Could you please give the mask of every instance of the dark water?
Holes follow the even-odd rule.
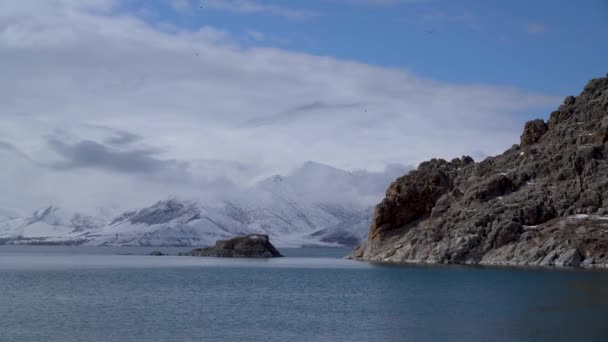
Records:
[[[282,250],[290,257],[270,260],[255,260],[144,256],[151,250],[135,248],[16,247],[0,246],[0,341],[433,341],[608,341],[608,272],[527,270],[442,267],[400,267],[378,266],[338,259],[348,251],[332,249],[304,249]],[[176,254],[180,249],[164,250]]]

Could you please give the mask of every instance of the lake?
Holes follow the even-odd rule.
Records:
[[[371,264],[341,259],[349,250],[316,248],[280,250],[288,257],[269,260],[203,258],[171,256],[146,256],[152,249],[174,254],[189,249],[177,248],[134,248],[37,246],[0,246],[0,341],[329,341],[608,341],[608,271],[456,267],[389,266]]]

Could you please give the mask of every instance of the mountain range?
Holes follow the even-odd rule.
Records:
[[[313,162],[307,162],[286,176],[274,175],[243,189],[238,193],[230,193],[213,201],[173,196],[158,201],[146,207],[119,211],[102,208],[92,214],[72,211],[57,205],[50,205],[39,209],[29,215],[21,215],[8,210],[0,210],[0,244],[59,244],[115,246],[203,246],[212,245],[218,240],[246,234],[257,233],[269,235],[275,245],[282,247],[313,246],[354,246],[366,239],[373,212],[372,205],[382,197],[382,191],[395,176],[391,173],[350,172]],[[404,172],[396,168],[394,173]]]

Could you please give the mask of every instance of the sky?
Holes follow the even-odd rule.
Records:
[[[499,153],[517,142],[524,122],[534,117],[546,118],[565,96],[578,94],[589,79],[606,75],[608,44],[602,44],[608,34],[608,1],[549,1],[329,0],[288,1],[236,0],[24,0],[0,2],[0,156],[3,165],[0,171],[0,207],[27,210],[52,202],[77,208],[113,204],[134,206],[172,194],[191,193],[213,194],[237,190],[273,174],[288,174],[308,160],[349,171],[394,176],[394,169],[406,169],[432,157],[451,158],[470,154],[476,161]]]

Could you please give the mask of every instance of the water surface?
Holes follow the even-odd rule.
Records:
[[[144,255],[155,249],[127,248],[0,246],[0,341],[435,341],[606,341],[608,332],[608,271],[571,271],[457,267],[381,266],[341,259],[348,249],[281,249],[287,257],[269,260],[204,258],[171,256],[157,257]],[[176,254],[187,249],[160,249],[167,253]]]

